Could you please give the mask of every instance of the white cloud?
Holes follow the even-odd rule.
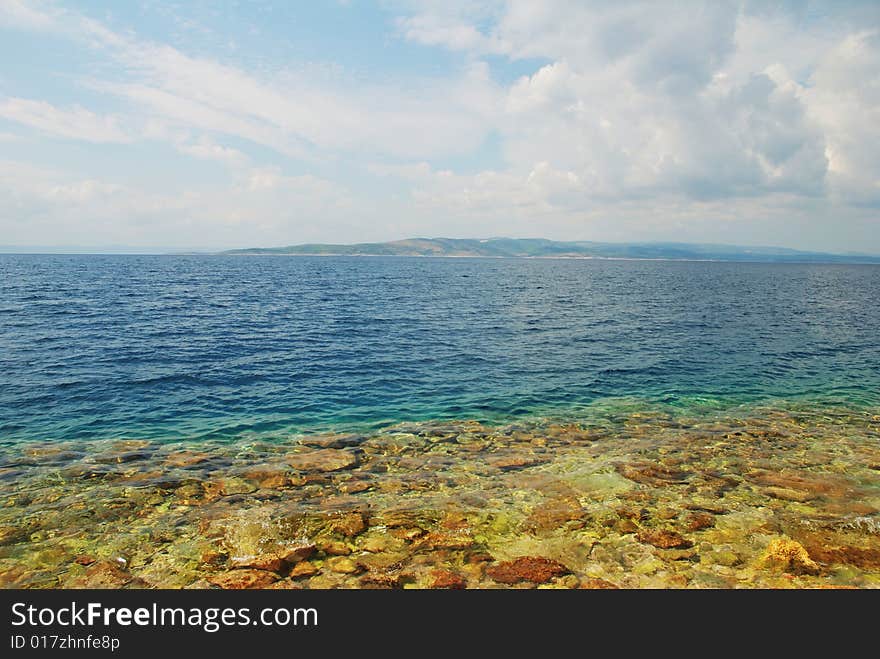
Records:
[[[880,39],[878,9],[865,5],[827,7],[823,21],[791,3],[713,2],[684,3],[493,0],[487,2],[395,0],[394,35],[411,43],[451,50],[460,67],[447,77],[351,76],[337,67],[248,68],[241,62],[208,57],[112,29],[82,14],[52,5],[5,0],[3,23],[68,39],[95,52],[113,73],[84,81],[91,90],[125,102],[126,114],[101,115],[79,106],[60,108],[42,101],[17,98],[0,101],[0,116],[58,136],[95,142],[161,141],[186,156],[228,164],[232,185],[195,187],[177,198],[131,192],[132,214],[141,218],[166,212],[188,227],[222,226],[231,240],[232,227],[256,227],[281,241],[379,238],[389,230],[418,234],[519,234],[586,238],[691,237],[760,242],[810,218],[816,230],[799,229],[796,239],[815,240],[821,228],[849,221],[852,233],[840,232],[840,241],[861,242],[880,200]],[[87,180],[55,182],[59,194],[93,205],[120,203],[121,192]],[[386,188],[375,192],[333,181],[353,169]],[[327,176],[287,176],[280,165],[292,161]],[[530,72],[506,83],[499,72],[511,64]],[[482,153],[490,135],[499,155]],[[33,197],[45,205],[54,203],[46,191]]]
[[[177,148],[180,152],[193,157],[201,159],[218,161],[230,166],[239,166],[246,163],[248,159],[241,151],[228,147],[217,144],[208,138],[203,137],[196,142],[181,142],[177,144]]]
[[[60,137],[99,143],[124,143],[132,141],[130,135],[120,127],[118,117],[101,116],[78,106],[67,108],[58,108],[48,102],[13,97],[0,100],[0,117],[32,127]]]

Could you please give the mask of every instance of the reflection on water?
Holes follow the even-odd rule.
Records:
[[[372,587],[459,588],[528,587],[880,587],[880,415],[870,409],[753,406],[691,416],[641,404],[569,419],[534,419],[493,427],[473,421],[404,423],[365,435],[254,436],[237,442],[174,443],[133,439],[34,443],[0,448],[0,582],[5,587],[219,587],[356,588]]]

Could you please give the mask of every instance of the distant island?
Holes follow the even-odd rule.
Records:
[[[666,260],[710,260],[744,262],[841,263],[880,263],[880,256],[813,252],[775,247],[753,247],[713,244],[666,243],[606,243],[587,241],[566,242],[543,239],[490,238],[486,239],[413,238],[388,242],[347,244],[305,244],[282,247],[234,249],[222,253],[229,255],[375,256],[395,256],[533,258],[659,259]]]

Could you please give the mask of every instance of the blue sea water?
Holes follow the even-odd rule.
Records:
[[[0,442],[128,437],[172,440],[359,427],[438,418],[470,418],[497,422],[530,415],[576,416],[613,401],[690,408],[792,401],[819,406],[876,407],[880,400],[880,266],[542,259],[35,255],[0,255]]]

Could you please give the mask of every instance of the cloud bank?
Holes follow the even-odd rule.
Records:
[[[274,61],[257,67],[238,51],[189,48],[140,33],[138,15],[99,19],[70,5],[1,0],[0,33],[25,37],[37,47],[55,44],[74,55],[39,72],[43,85],[21,85],[14,76],[0,74],[0,224],[6,244],[94,244],[171,245],[214,248],[319,241],[385,240],[415,235],[475,237],[497,235],[606,240],[663,240],[785,245],[813,249],[880,252],[880,10],[872,3],[624,3],[509,0],[504,2],[390,2],[377,15],[387,40],[428,64],[399,69],[392,63],[356,71],[334,63],[346,54],[328,52],[326,62]],[[18,66],[7,56],[3,68]]]

